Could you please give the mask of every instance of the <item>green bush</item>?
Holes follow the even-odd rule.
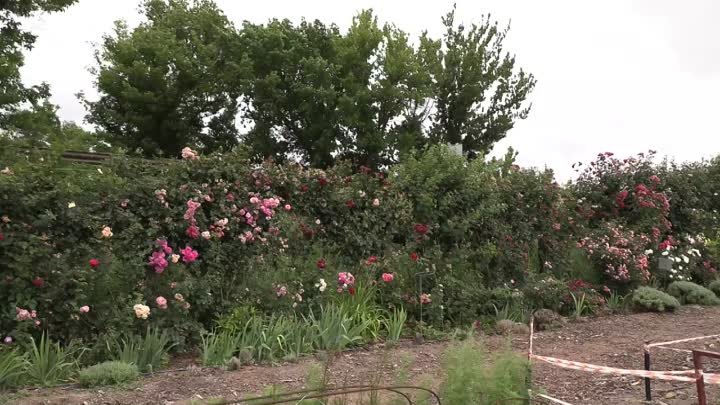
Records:
[[[677,281],[670,284],[667,289],[668,293],[679,300],[681,304],[710,305],[720,305],[720,299],[710,290],[697,284],[687,281]]]
[[[443,404],[452,405],[493,405],[513,399],[526,398],[528,390],[529,365],[526,359],[507,348],[490,358],[487,357],[485,350],[472,339],[464,342],[454,344],[447,349],[443,363],[443,369],[445,377],[440,389],[440,393]]]
[[[91,366],[79,371],[79,383],[84,387],[92,387],[123,384],[136,380],[140,374],[136,365],[117,361],[110,361]]]
[[[710,289],[716,296],[720,298],[720,280],[714,280],[708,285],[708,289]]]
[[[674,297],[661,291],[651,287],[643,286],[635,290],[632,296],[632,301],[636,307],[651,311],[663,312],[668,311],[672,312],[679,308],[681,305],[679,301]]]

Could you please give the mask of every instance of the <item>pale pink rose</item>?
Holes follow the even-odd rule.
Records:
[[[160,309],[167,309],[167,301],[164,297],[160,296],[159,295],[156,299],[156,303]]]
[[[378,207],[380,204],[380,200],[376,198],[375,198],[372,203],[373,206]]]
[[[81,312],[79,313],[86,313],[90,312],[90,307],[86,305],[81,307],[80,307],[79,311]]]
[[[209,240],[211,237],[211,235],[209,231],[203,231],[201,234],[201,235],[204,239]]]
[[[105,238],[109,238],[113,236],[113,233],[111,228],[107,226],[103,228],[102,232],[102,236]]]
[[[173,263],[178,263],[179,259],[180,259],[180,255],[176,254],[172,254],[171,257],[172,264]]]
[[[290,204],[286,204],[284,207],[285,211],[290,211],[292,210],[292,206]]]

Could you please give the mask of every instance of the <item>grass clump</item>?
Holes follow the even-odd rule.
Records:
[[[140,372],[151,372],[161,369],[168,361],[168,353],[172,346],[169,341],[169,338],[165,331],[160,332],[156,329],[148,329],[144,336],[132,335],[126,336],[120,339],[112,339],[106,342],[110,358],[113,360],[136,365]]]
[[[59,343],[53,342],[44,332],[38,342],[32,337],[28,350],[27,357],[27,367],[25,371],[25,375],[30,382],[45,386],[50,386],[69,381],[77,371],[79,357],[83,354],[72,348],[63,348]]]
[[[92,387],[113,385],[117,385],[127,383],[136,380],[140,375],[137,365],[117,361],[109,361],[103,363],[91,366],[81,370],[79,373],[79,383],[84,387]]]
[[[700,285],[687,281],[677,281],[670,284],[667,289],[668,293],[679,300],[681,304],[710,305],[720,305],[720,299],[710,290]]]
[[[16,386],[20,377],[24,372],[27,363],[26,360],[26,356],[22,355],[16,350],[5,350],[7,351],[0,350],[0,390]]]
[[[668,311],[671,312],[676,310],[681,306],[680,302],[674,297],[655,288],[643,286],[635,290],[632,296],[632,301],[635,306],[642,309],[651,311],[662,312]]]
[[[441,386],[440,393],[444,405],[494,405],[512,398],[526,398],[529,387],[528,379],[529,373],[529,364],[525,358],[507,349],[491,357],[487,356],[482,346],[475,341],[470,340],[460,343],[455,343],[447,349],[443,363],[445,379]]]

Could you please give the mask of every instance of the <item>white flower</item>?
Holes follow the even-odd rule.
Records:
[[[133,309],[137,318],[142,319],[147,319],[150,313],[150,309],[148,306],[141,304],[138,304],[134,305]]]
[[[376,207],[380,205],[380,200],[376,198],[375,198],[372,203],[372,205]]]
[[[669,252],[666,250],[662,252],[662,256],[668,256]]]
[[[679,266],[679,269],[682,270],[683,270],[683,266]]]
[[[361,197],[365,197],[366,195],[366,193],[365,192],[361,190],[361,191],[358,192],[359,196]]]
[[[315,225],[320,225],[321,223],[320,219],[316,219],[315,223],[317,224]]]
[[[208,240],[212,237],[211,236],[209,231],[203,231],[201,234],[201,235],[204,239]]]
[[[682,259],[686,264],[690,262],[688,261],[690,261],[688,257],[684,255],[682,255]]]
[[[68,208],[71,209],[76,207],[76,206],[75,202],[69,202],[68,204]]]
[[[97,170],[99,174],[103,174],[103,172],[99,167]]]
[[[644,255],[649,255],[653,254],[653,250],[651,249],[647,249],[644,253],[646,254]]]
[[[673,269],[670,270],[673,274],[678,272],[676,271],[678,270]]]
[[[697,249],[692,249],[691,252],[691,254],[695,255],[699,257],[701,256],[701,254],[699,250]]]
[[[677,263],[679,263],[683,260],[679,257],[674,257],[673,260]]]
[[[324,292],[327,287],[327,285],[324,279],[321,278],[318,283],[315,284],[315,287],[319,289],[320,292]]]
[[[12,175],[13,173],[12,169],[8,168],[10,167],[5,167],[7,168],[0,170],[0,174],[7,175]]]
[[[688,238],[688,242],[691,244],[695,244],[696,242],[696,240],[692,237],[689,236]]]

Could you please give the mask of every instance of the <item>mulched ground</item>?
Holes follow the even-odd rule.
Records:
[[[146,378],[132,388],[120,389],[84,390],[76,388],[63,388],[23,391],[3,398],[7,403],[21,405],[106,405],[158,405],[183,404],[194,398],[199,401],[220,397],[229,399],[246,397],[274,384],[289,390],[302,388],[309,369],[319,364],[318,359],[308,358],[297,362],[272,366],[252,366],[233,371],[192,367],[188,370],[154,375]],[[664,341],[704,335],[720,334],[720,308],[685,307],[675,314],[656,314],[648,313],[600,317],[569,323],[562,329],[535,333],[534,353],[543,355],[620,368],[639,369],[643,366],[642,345],[645,340]],[[440,360],[446,343],[417,344],[405,342],[398,347],[389,350],[380,346],[344,353],[333,364],[329,373],[336,385],[394,383],[397,374],[406,374],[410,382],[438,384]],[[644,388],[640,378],[593,374],[556,368],[545,364],[536,364],[534,371],[535,386],[550,395],[573,404],[639,404],[644,399]],[[656,380],[653,384],[654,404],[688,405],[697,403],[694,384],[660,382]],[[653,353],[653,370],[690,369],[692,364],[689,354],[656,349]],[[678,348],[720,351],[720,340],[714,339],[674,346]],[[505,337],[491,336],[483,339],[490,350],[500,347],[508,341]],[[512,346],[521,353],[527,351],[527,336],[514,336]],[[709,362],[708,370],[720,370],[720,363]],[[717,403],[718,393],[712,390],[709,394],[713,404]],[[187,360],[174,365],[187,365]]]

